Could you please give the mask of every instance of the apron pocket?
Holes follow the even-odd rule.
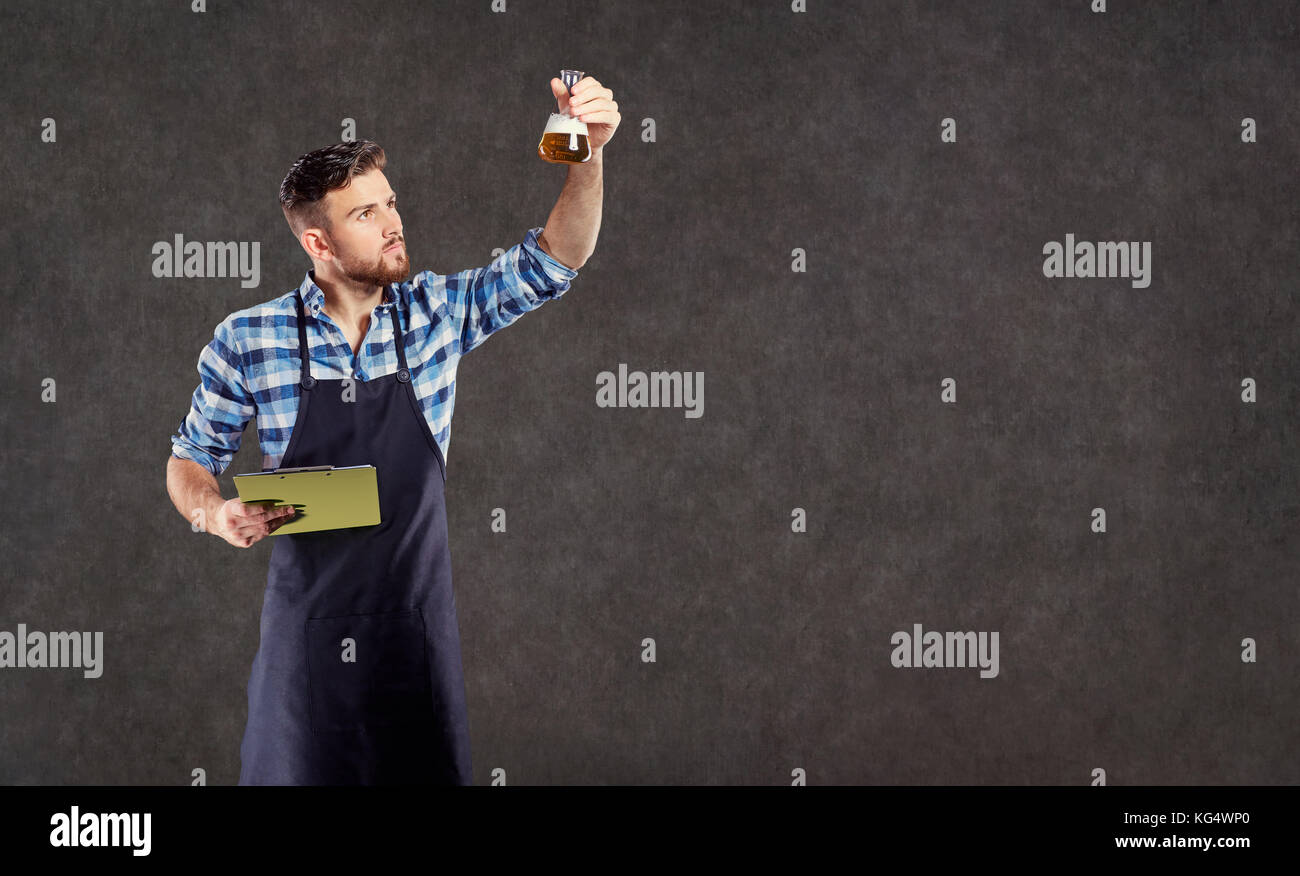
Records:
[[[386,613],[310,619],[306,620],[310,707],[313,730],[320,732],[351,730],[429,720],[432,710],[424,619],[419,609]]]

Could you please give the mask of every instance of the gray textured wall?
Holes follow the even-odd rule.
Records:
[[[1297,677],[1297,319],[1300,7],[1290,2],[1113,3],[1100,15],[1086,1],[829,3],[591,2],[403,2],[208,3],[5,0],[0,12],[7,155],[0,168],[5,196],[0,630],[104,631],[103,677],[55,669],[0,669],[0,783],[188,784],[196,767],[214,784],[234,784],[271,538],[244,552],[189,527],[164,490],[170,435],[188,408],[198,353],[226,314],[293,289],[309,265],[275,202],[279,182],[296,156],[339,139],[343,117],[388,150],[414,269],[449,273],[484,264],[546,218],[565,176],[533,151],[553,102],[546,83],[563,67],[580,67],[612,88],[624,121],[606,151],[604,220],[596,251],[568,293],[495,336],[461,363],[446,490],[477,784],[502,767],[511,783],[785,784],[802,768],[810,784],[1089,784],[1216,784],[1300,782]],[[262,281],[153,278],[150,245],[180,233],[188,239],[260,241]],[[628,368],[705,372],[704,417],[672,409],[597,408],[596,373]],[[999,632],[1000,671],[894,668],[892,633],[923,628]],[[1151,242],[1151,281],[1044,277],[1042,247],[1071,233],[1079,240]],[[262,464],[253,425],[220,485]],[[508,533],[488,529],[494,507],[507,509]],[[43,118],[57,120],[57,142],[41,142]],[[793,508],[807,510],[807,532],[792,532]],[[656,639],[657,662],[642,662],[643,638]],[[41,402],[42,380],[53,377],[58,401]],[[943,118],[956,120],[956,143],[941,140]]]

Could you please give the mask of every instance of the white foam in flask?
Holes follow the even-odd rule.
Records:
[[[566,103],[564,112],[551,112],[538,147],[538,155],[550,163],[583,163],[591,158],[587,124],[573,117]],[[584,72],[573,70],[562,70],[560,77],[569,94]]]

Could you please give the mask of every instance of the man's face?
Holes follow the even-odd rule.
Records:
[[[401,220],[396,207],[396,196],[383,173],[375,168],[353,178],[347,187],[330,191],[326,196],[331,227],[327,235],[338,269],[350,279],[369,285],[383,286],[406,279],[410,271]]]

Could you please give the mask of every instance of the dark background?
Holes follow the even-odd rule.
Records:
[[[812,784],[1088,784],[1099,767],[1110,784],[1300,783],[1297,675],[1297,277],[1300,9],[1294,2],[1109,2],[930,2],[752,2],[512,2],[498,15],[487,2],[233,2],[58,2],[4,0],[0,14],[6,152],[0,179],[5,198],[0,630],[104,630],[104,676],[68,669],[0,670],[0,784],[189,784],[195,767],[213,784],[234,784],[271,538],[246,551],[191,529],[165,493],[169,441],[197,386],[196,358],[225,315],[295,288],[310,265],[276,203],[280,181],[298,155],[339,140],[345,116],[387,149],[414,271],[480,267],[546,219],[567,173],[535,155],[560,68],[580,68],[613,90],[623,122],[605,151],[605,204],[598,247],[564,298],[525,316],[461,362],[446,493],[477,785],[501,767],[511,784],[787,784],[798,767]],[[261,242],[261,286],[245,290],[238,279],[154,279],[151,245],[184,238]],[[891,633],[924,629],[1000,632],[1000,673],[891,667]],[[1042,246],[1070,234],[1087,241],[1152,241],[1152,281],[1044,278]],[[596,373],[629,370],[704,371],[704,411],[595,407]],[[220,486],[262,463],[253,420]],[[808,532],[791,532],[792,508],[808,510]],[[957,380],[957,404],[941,403],[940,381]],[[57,119],[57,144],[40,142],[45,116]],[[1106,508],[1108,532],[1090,531],[1092,508]],[[1257,120],[1258,143],[1240,142],[1244,117]],[[57,403],[40,402],[43,378],[57,379]],[[657,663],[641,663],[642,638],[656,639]],[[956,119],[957,143],[939,141],[943,118]],[[807,273],[791,273],[793,248],[807,250]],[[1258,642],[1258,663],[1241,662],[1244,637]],[[508,533],[490,532],[495,507],[506,509]],[[1241,401],[1244,378],[1257,382],[1258,402]]]

